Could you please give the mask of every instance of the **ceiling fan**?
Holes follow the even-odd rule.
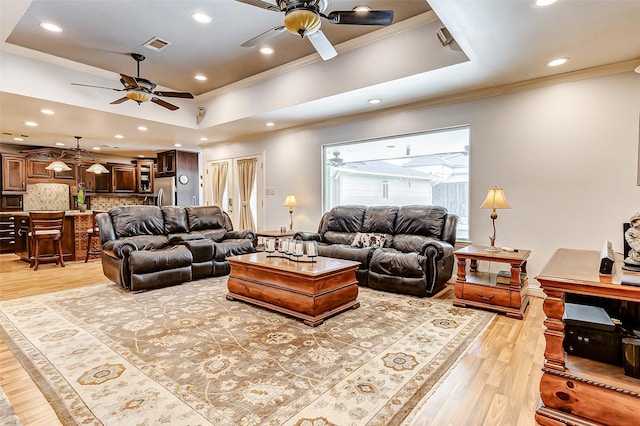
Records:
[[[144,55],[136,53],[131,53],[131,57],[137,62],[137,77],[132,77],[121,73],[121,77],[120,81],[125,88],[120,89],[76,83],[70,83],[79,86],[92,87],[106,89],[117,91],[126,91],[125,96],[110,103],[113,104],[119,104],[131,99],[139,104],[150,101],[168,109],[174,111],[180,108],[157,97],[168,97],[193,99],[194,97],[191,93],[185,92],[159,91],[154,91],[156,83],[151,80],[140,77],[140,62],[146,59]]]
[[[286,30],[298,35],[303,38],[307,37],[324,61],[335,57],[337,53],[329,41],[320,29],[322,17],[332,24],[363,25],[373,25],[386,26],[392,23],[394,16],[394,10],[334,11],[325,16],[324,11],[328,8],[329,0],[278,0],[276,5],[260,0],[235,0],[239,2],[276,12],[285,12],[284,25],[275,27],[243,43],[241,47],[254,47]]]

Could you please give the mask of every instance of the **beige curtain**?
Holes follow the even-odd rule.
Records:
[[[241,208],[240,215],[240,223],[238,229],[256,230],[254,224],[253,215],[250,204],[250,200],[253,189],[256,173],[257,158],[246,159],[238,160],[238,172],[240,195]]]
[[[213,163],[211,168],[212,172],[212,179],[213,197],[214,205],[223,208],[223,197],[227,182],[228,163],[226,162]]]

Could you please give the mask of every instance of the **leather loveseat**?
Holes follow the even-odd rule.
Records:
[[[453,254],[456,237],[457,215],[449,214],[444,207],[420,205],[406,206],[377,206],[348,205],[336,207],[325,213],[321,219],[317,233],[299,232],[294,235],[295,239],[318,241],[318,254],[322,256],[352,260],[360,262],[360,266],[356,273],[358,284],[380,290],[419,296],[431,296],[443,289],[452,275],[454,260]]]
[[[229,274],[230,268],[226,260],[229,256],[254,252],[255,232],[248,230],[234,231],[229,216],[219,208],[214,206],[197,207],[155,206],[121,206],[110,209],[107,213],[101,213],[96,216],[96,221],[99,228],[102,247],[101,257],[104,275],[127,290],[143,290],[162,287],[202,278]]]

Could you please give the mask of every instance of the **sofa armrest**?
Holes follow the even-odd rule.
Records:
[[[133,251],[139,250],[135,243],[129,240],[123,239],[119,239],[117,240],[111,240],[103,244],[102,250],[104,251],[113,253],[113,257],[114,256],[120,259],[124,259]]]
[[[97,225],[99,229],[99,235],[101,244],[104,244],[108,241],[116,239],[115,229],[114,228],[113,223],[109,214],[105,212],[96,215],[95,219]]]
[[[435,260],[439,260],[447,257],[453,255],[454,247],[447,242],[434,240],[427,242],[425,248],[424,255],[428,257],[434,256]]]
[[[254,242],[258,241],[257,240],[257,237],[255,233],[251,230],[232,230],[234,231],[229,231],[225,234],[224,239],[248,239]]]
[[[322,242],[322,238],[320,234],[315,232],[308,232],[300,231],[302,232],[297,232],[293,235],[293,239],[295,240],[312,241]]]

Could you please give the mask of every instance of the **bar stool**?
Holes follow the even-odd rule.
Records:
[[[31,251],[30,262],[30,267],[37,271],[41,261],[50,261],[55,260],[56,264],[60,264],[64,268],[64,263],[61,241],[64,224],[65,211],[58,211],[56,212],[29,212],[29,230],[28,237],[30,240]],[[49,254],[45,256],[40,255],[40,241],[51,241],[53,245],[53,250],[54,254]]]
[[[92,239],[94,236],[99,237],[99,229],[96,222],[96,215],[101,211],[92,211],[92,227],[87,230],[87,247],[86,252],[85,263],[87,263],[89,259],[90,255],[96,255],[101,253],[101,250],[91,250]]]

